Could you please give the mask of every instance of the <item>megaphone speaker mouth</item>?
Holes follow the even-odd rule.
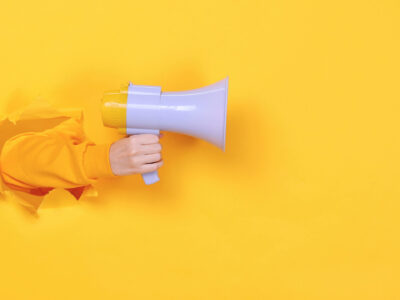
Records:
[[[223,144],[221,149],[224,151],[225,151],[226,139],[226,133],[227,115],[227,110],[228,92],[228,87],[229,77],[227,77],[223,80],[225,81],[225,103],[224,110],[223,133]]]

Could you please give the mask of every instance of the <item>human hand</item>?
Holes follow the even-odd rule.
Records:
[[[151,134],[140,134],[138,135],[133,135],[119,140],[113,143],[110,148],[109,158],[112,171],[115,175],[124,175],[148,173],[155,171],[163,165],[160,152],[162,148],[159,142],[159,136]]]

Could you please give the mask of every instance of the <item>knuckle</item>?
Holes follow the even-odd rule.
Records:
[[[150,167],[149,168],[150,173],[151,172],[157,170],[157,167],[156,166],[152,166]]]
[[[129,161],[132,166],[137,166],[139,164],[139,160],[138,159],[136,156],[133,156],[129,158]]]
[[[129,154],[132,156],[134,156],[138,154],[139,152],[137,147],[135,145],[134,147],[130,147]]]
[[[154,171],[153,166],[151,165],[144,165],[140,167],[141,173],[145,173]]]
[[[138,144],[138,140],[139,140],[137,136],[133,135],[131,137],[130,135],[129,142],[131,143],[128,143],[132,146]]]
[[[155,171],[161,167],[162,166],[162,162],[155,162],[157,163],[153,163],[149,165],[148,166],[147,170],[150,172]]]
[[[129,156],[130,155],[135,154],[137,147],[136,143],[135,145],[134,142],[131,141],[126,145],[125,150]]]

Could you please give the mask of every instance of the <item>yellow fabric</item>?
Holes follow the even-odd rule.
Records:
[[[14,191],[22,191],[34,195],[43,196],[55,188],[68,189],[78,200],[86,189],[87,191],[100,177],[114,177],[109,163],[109,148],[111,144],[97,145],[86,137],[82,126],[83,119],[82,112],[78,110],[57,110],[48,106],[40,106],[36,107],[30,107],[23,111],[11,115],[7,118],[3,118],[3,122],[8,121],[17,126],[24,121],[30,121],[31,125],[26,127],[19,133],[7,139],[2,147],[0,159],[1,177],[6,187]],[[33,126],[42,123],[42,130]],[[58,122],[56,126],[51,125]]]

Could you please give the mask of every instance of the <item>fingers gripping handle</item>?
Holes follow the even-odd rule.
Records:
[[[158,171],[152,171],[154,172],[144,173],[143,172],[142,177],[144,181],[147,185],[153,184],[159,181],[160,180],[158,176]],[[147,129],[137,129],[127,128],[127,133],[128,135],[139,134],[154,134],[158,135],[159,134],[159,130]]]

